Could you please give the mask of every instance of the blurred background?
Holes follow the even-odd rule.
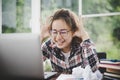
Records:
[[[44,23],[49,16],[57,9],[62,8],[67,8],[75,12],[77,15],[82,16],[83,20],[83,23],[91,38],[94,42],[96,44],[96,48],[98,52],[106,52],[107,54],[107,58],[110,59],[120,59],[120,0],[0,0],[0,34],[7,33],[39,33],[40,31],[40,25]]]

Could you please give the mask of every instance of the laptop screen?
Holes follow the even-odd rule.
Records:
[[[40,36],[38,34],[24,33],[17,33],[13,34],[0,34],[0,78],[9,77],[15,78],[17,77],[22,78],[20,77],[27,78],[31,78],[40,79],[44,78],[43,65],[42,56],[40,45]]]

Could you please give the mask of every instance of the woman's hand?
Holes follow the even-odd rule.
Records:
[[[41,41],[42,43],[44,39],[48,37],[50,37],[50,31],[49,33],[50,25],[49,24],[45,24],[41,26],[41,31],[40,35]]]
[[[78,29],[74,32],[73,36],[76,37],[81,38],[81,33],[79,29]]]
[[[77,37],[83,40],[83,41],[89,39],[89,35],[88,34],[85,30],[82,25],[81,26],[80,25],[76,31],[75,31],[73,36],[76,37]]]

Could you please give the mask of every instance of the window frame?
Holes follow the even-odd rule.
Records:
[[[40,9],[41,5],[41,0],[32,0],[31,2],[32,6],[32,10],[31,19],[31,30],[32,28],[31,33],[40,33],[40,20],[41,8]]]
[[[81,16],[83,18],[88,18],[92,17],[90,18],[97,17],[102,17],[111,16],[115,16],[120,15],[120,12],[112,12],[106,13],[94,14],[84,14],[86,15],[82,14],[82,0],[79,0],[79,14],[78,12],[79,16]]]
[[[41,17],[40,19],[41,9],[41,0],[31,0],[32,9],[31,7],[32,10],[31,19],[30,25],[32,30],[31,29],[31,33],[40,33],[40,21]],[[90,18],[97,17],[101,17],[105,16],[103,17],[110,16],[115,16],[120,15],[120,12],[113,12],[107,13],[93,14],[87,14],[89,15],[85,14],[87,15],[82,14],[82,0],[79,0],[79,6],[78,10],[79,8],[78,12],[79,16],[81,16],[83,18]],[[2,34],[2,0],[0,0],[0,34]]]
[[[0,0],[0,35],[2,32],[2,0]]]

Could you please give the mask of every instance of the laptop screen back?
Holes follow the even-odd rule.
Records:
[[[41,50],[40,45],[40,38],[38,34],[33,34],[29,33],[23,34],[25,33],[18,33],[14,34],[0,34],[0,77],[2,78],[6,77],[15,78],[29,78],[42,79],[44,78],[43,67],[42,54],[40,48]]]

